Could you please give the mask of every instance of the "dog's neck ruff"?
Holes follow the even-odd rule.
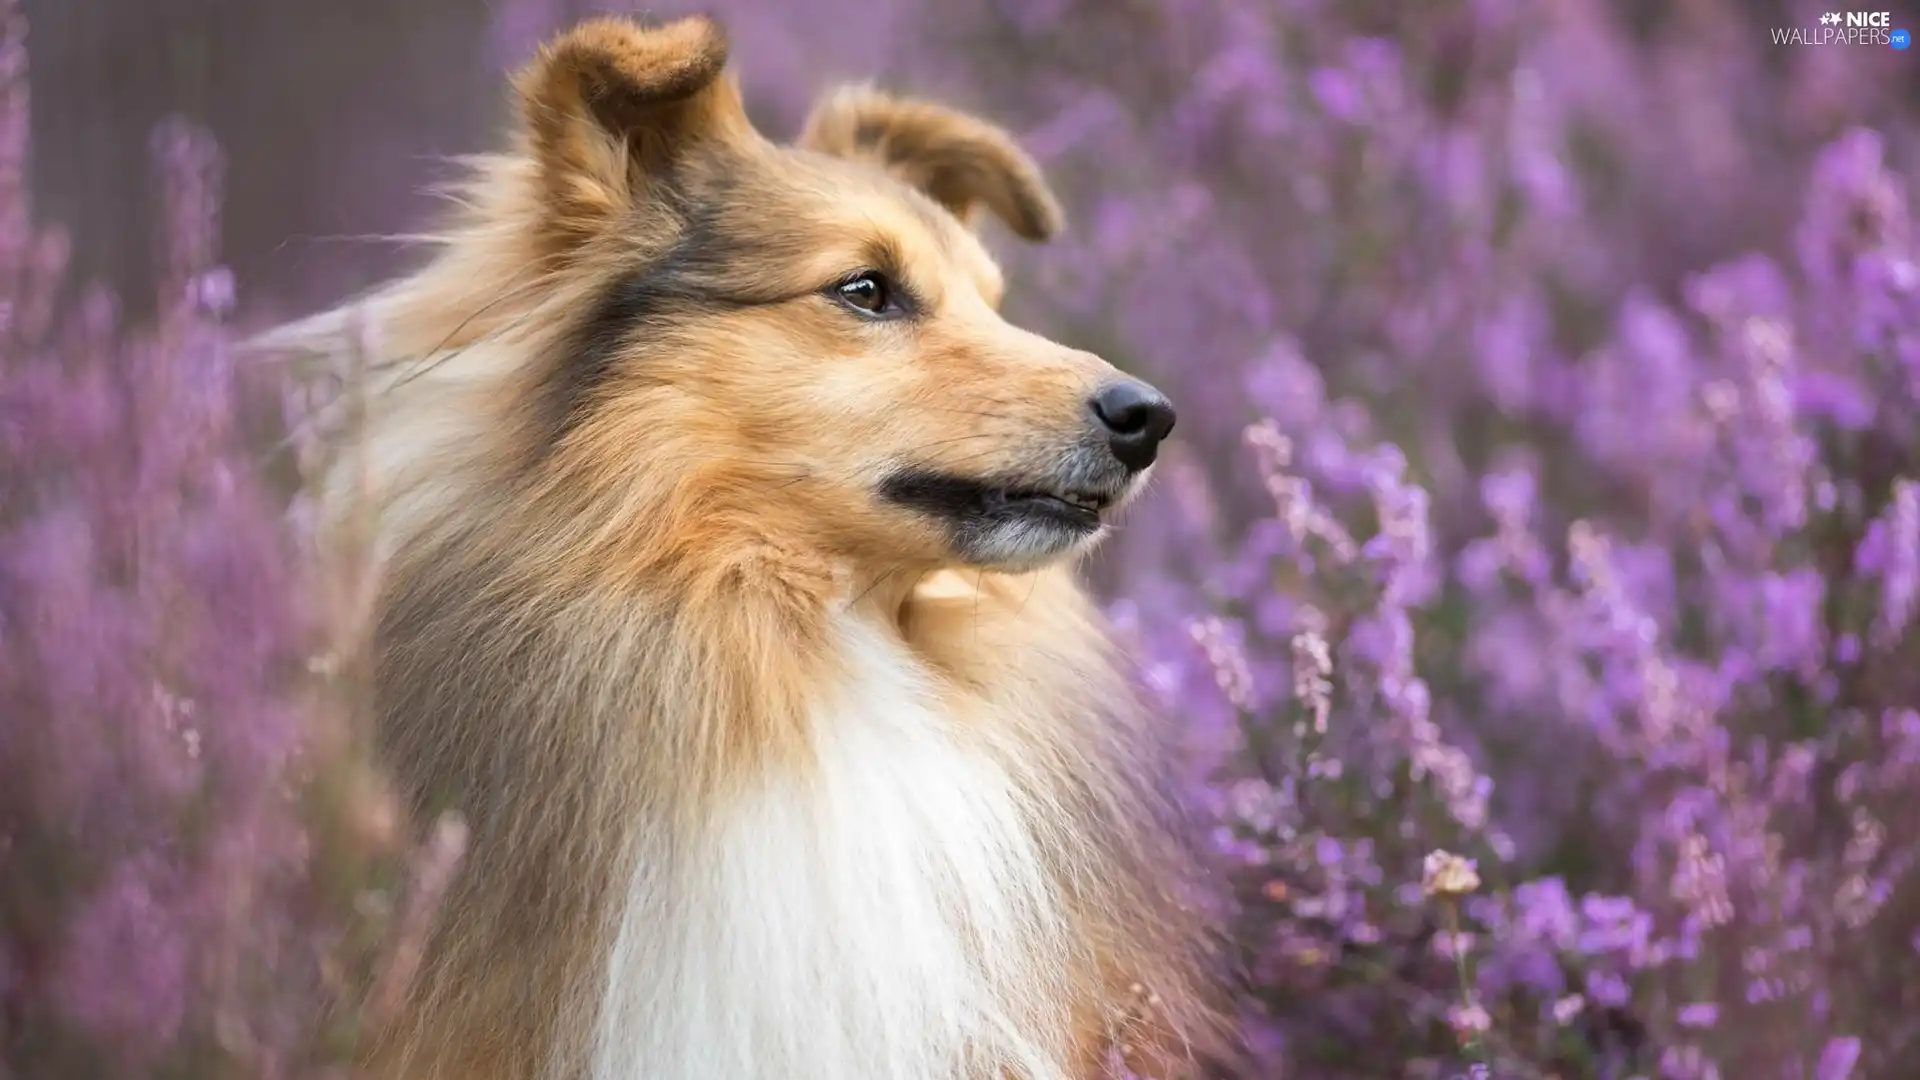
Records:
[[[1006,1076],[1067,1080],[1070,935],[1039,837],[1033,791],[967,716],[977,704],[936,683],[892,628],[849,611],[835,625],[845,683],[824,688],[813,708],[809,770],[759,777],[676,858],[657,850],[658,838],[640,835],[638,868],[628,884],[608,962],[591,1075],[596,1080],[993,1080]]]

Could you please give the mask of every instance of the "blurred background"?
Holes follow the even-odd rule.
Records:
[[[824,88],[865,78],[981,111],[1015,130],[1060,189],[1069,231],[1043,249],[992,236],[1010,271],[1009,314],[1153,378],[1181,404],[1181,434],[1151,498],[1091,568],[1157,706],[1191,738],[1190,792],[1225,863],[1245,984],[1243,1025],[1260,1077],[1905,1078],[1920,1075],[1920,257],[1912,214],[1920,140],[1920,5],[1850,37],[1797,0],[866,0],[714,0],[761,129],[786,138]],[[0,976],[0,1076],[322,1075],[404,979],[408,949],[457,853],[457,828],[399,820],[363,751],[349,658],[354,587],[310,572],[289,465],[259,452],[298,426],[293,393],[232,369],[231,335],[359,292],[419,256],[384,237],[426,226],[454,157],[494,146],[507,116],[503,74],[551,30],[610,5],[579,0],[23,0],[27,79],[13,41],[0,160],[0,278],[7,290],[0,472]]]

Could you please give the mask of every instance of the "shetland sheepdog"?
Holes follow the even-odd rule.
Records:
[[[368,1052],[374,1075],[412,1080],[1040,1080],[1190,1076],[1221,1043],[1211,923],[1196,900],[1199,859],[1168,789],[1160,735],[1142,716],[1073,565],[1141,486],[1176,417],[1166,397],[1097,357],[1012,326],[998,312],[1006,285],[974,228],[987,213],[1033,242],[1056,233],[1061,212],[1039,168],[1003,129],[968,113],[859,86],[827,95],[791,145],[764,138],[746,118],[721,27],[706,17],[646,25],[608,17],[552,39],[512,81],[518,116],[508,150],[479,160],[429,263],[353,302],[268,333],[263,347],[372,352],[360,495],[373,503],[382,571],[373,636],[378,745],[418,813],[462,812],[472,839],[404,1009]]]

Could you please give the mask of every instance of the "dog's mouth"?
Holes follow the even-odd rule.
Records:
[[[1012,515],[1043,518],[1054,518],[1091,527],[1100,525],[1101,516],[1114,502],[1108,493],[1088,490],[1015,488],[996,487],[982,489],[979,502],[988,515]]]
[[[1051,526],[1068,532],[1091,533],[1101,528],[1102,516],[1118,502],[1121,491],[1084,486],[1013,484],[975,479],[942,473],[908,471],[892,475],[882,488],[886,500],[960,525],[978,528],[999,525]]]

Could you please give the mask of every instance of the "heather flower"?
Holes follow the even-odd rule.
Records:
[[[1233,631],[1219,618],[1196,620],[1188,629],[1197,646],[1203,651],[1213,671],[1220,690],[1236,708],[1244,710],[1252,707],[1252,678],[1243,654],[1233,639]]]
[[[1484,1008],[1472,1004],[1452,1007],[1448,1013],[1448,1023],[1463,1044],[1470,1042],[1487,1033],[1492,1027],[1491,1019]]]
[[[1690,1028],[1711,1028],[1718,1020],[1718,1007],[1710,1003],[1693,1003],[1680,1008],[1675,1017],[1680,1026]]]
[[[1423,891],[1429,896],[1442,897],[1455,897],[1467,895],[1480,888],[1481,883],[1473,861],[1441,850],[1430,853],[1424,862],[1421,882]]]
[[[1293,643],[1294,696],[1307,704],[1312,716],[1312,730],[1317,735],[1325,735],[1330,706],[1332,664],[1326,642],[1315,630],[1308,629],[1295,636]]]
[[[1897,642],[1920,608],[1920,482],[1901,478],[1893,483],[1891,497],[1884,512],[1870,523],[1855,555],[1855,566],[1861,573],[1878,579],[1881,584],[1880,606],[1871,631],[1879,643]]]
[[[1861,1052],[1860,1040],[1852,1037],[1837,1037],[1827,1043],[1820,1056],[1815,1072],[1815,1080],[1846,1080],[1852,1076]]]

